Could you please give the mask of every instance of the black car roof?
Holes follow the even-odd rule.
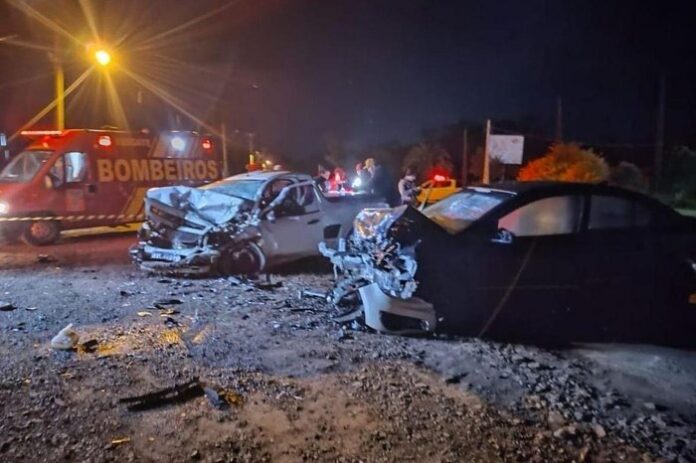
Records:
[[[653,197],[642,193],[611,185],[607,183],[588,183],[572,182],[550,181],[508,181],[485,185],[472,185],[472,188],[481,188],[499,192],[507,193],[517,196],[529,196],[536,197],[548,195],[563,194],[600,194],[622,196],[650,205],[654,208],[659,209],[668,214],[675,215],[679,215],[677,211]]]
[[[483,185],[473,185],[472,188],[482,188],[514,194],[522,194],[532,192],[551,192],[584,193],[611,193],[628,194],[638,196],[647,197],[648,196],[618,187],[609,185],[605,183],[588,183],[572,182],[550,181],[509,181]]]

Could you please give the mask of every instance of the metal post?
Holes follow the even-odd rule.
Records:
[[[248,140],[249,160],[249,164],[252,165],[255,163],[254,152],[254,133],[247,133]]]
[[[55,82],[56,104],[56,126],[57,130],[64,130],[65,126],[65,109],[64,104],[65,100],[64,73],[60,59],[56,57],[55,66]]]
[[[462,171],[461,169],[462,185],[467,187],[468,183],[469,162],[468,149],[468,131],[465,127],[463,131],[462,150]]]
[[[556,103],[556,128],[555,141],[560,144],[563,140],[563,117],[562,102],[562,98],[558,95]]]
[[[654,169],[652,187],[653,191],[656,192],[660,184],[662,174],[663,166],[664,132],[665,128],[665,75],[661,74],[659,81],[657,114],[656,137],[654,159]]]
[[[4,162],[10,161],[9,160],[9,151],[7,148],[7,137],[5,133],[0,133],[0,147],[2,150],[3,158]]]
[[[224,122],[220,125],[221,137],[222,146],[223,168],[223,177],[229,177],[228,155],[227,148],[227,144],[226,127]]]
[[[486,122],[485,139],[484,151],[483,170],[483,174],[482,181],[485,185],[490,183],[490,164],[489,141],[491,126],[491,122],[488,118]]]

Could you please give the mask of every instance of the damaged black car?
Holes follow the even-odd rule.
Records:
[[[608,341],[654,342],[683,345],[696,345],[696,219],[686,217],[650,197],[607,185],[543,182],[511,182],[494,186],[467,188],[421,211],[411,207],[365,210],[355,219],[353,235],[333,249],[322,243],[320,251],[334,263],[336,282],[331,297],[336,304],[356,296],[362,305],[366,324],[377,331],[393,333],[438,332],[525,342]]]

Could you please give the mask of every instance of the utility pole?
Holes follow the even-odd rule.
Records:
[[[562,99],[560,96],[557,96],[556,105],[556,122],[555,140],[558,144],[563,141],[563,120]]]
[[[4,162],[8,162],[9,161],[9,157],[8,142],[6,134],[2,132],[0,132],[0,148],[2,151],[3,160]]]
[[[57,33],[54,37],[54,49],[52,54],[48,53],[54,66],[54,72],[56,104],[56,130],[64,130],[65,126],[65,92],[64,73],[62,65],[62,58]]]
[[[663,166],[664,130],[665,126],[665,103],[666,85],[664,73],[661,73],[659,80],[657,110],[656,135],[654,161],[654,170],[652,186],[653,191],[657,191],[658,186],[660,183]]]
[[[65,104],[64,85],[64,73],[60,59],[56,57],[55,65],[55,88],[57,104],[56,105],[56,126],[57,130],[64,130],[65,126],[65,109],[64,102]]]
[[[223,171],[223,178],[229,176],[228,156],[227,147],[226,125],[223,121],[220,126],[221,138],[222,149]]]
[[[248,142],[249,160],[249,165],[253,165],[255,163],[254,148],[254,133],[250,132],[251,133],[247,133]]]
[[[462,165],[461,170],[462,186],[467,186],[468,184],[469,161],[468,150],[468,130],[466,127],[463,129],[462,150]]]
[[[487,118],[485,132],[484,152],[483,167],[483,172],[482,181],[485,185],[490,183],[490,161],[489,144],[489,140],[491,128],[491,120]]]

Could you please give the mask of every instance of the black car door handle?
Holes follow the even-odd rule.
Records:
[[[93,184],[88,184],[87,187],[87,192],[90,193],[96,193],[97,191],[97,185]]]
[[[308,225],[312,225],[318,223],[319,221],[319,219],[317,218],[315,219],[313,219],[307,222]]]

